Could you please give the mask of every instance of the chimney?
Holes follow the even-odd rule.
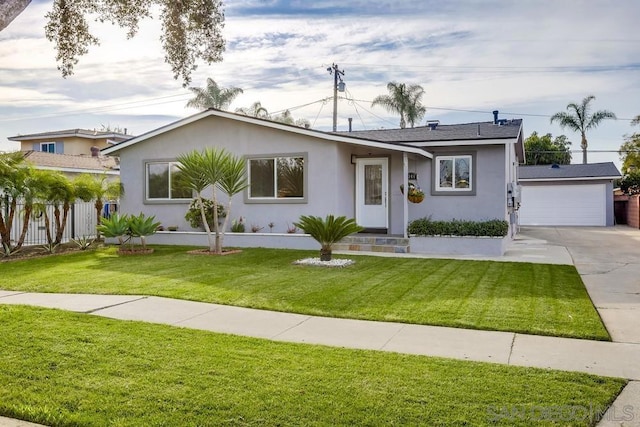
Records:
[[[348,120],[349,126],[348,130],[349,128],[349,132],[352,132],[352,122],[353,118],[349,117]]]
[[[427,125],[431,131],[435,130],[439,124],[440,123],[439,120],[429,120],[428,122],[427,120]]]
[[[98,147],[94,146],[92,146],[91,149],[91,156],[94,157],[99,157],[100,149]]]
[[[124,128],[124,134],[127,135],[127,128]]]
[[[498,117],[499,111],[497,110],[495,110],[491,113],[493,113],[494,119],[494,124],[498,124]]]

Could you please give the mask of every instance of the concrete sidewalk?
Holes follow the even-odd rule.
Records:
[[[0,304],[20,304],[61,309],[117,319],[143,321],[168,325],[282,341],[384,351],[524,366],[583,372],[600,375],[640,380],[640,344],[603,342],[529,335],[513,333],[383,322],[330,318],[253,309],[155,297],[70,294],[52,294],[0,291]]]

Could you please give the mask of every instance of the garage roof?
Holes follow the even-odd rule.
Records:
[[[621,178],[621,174],[613,162],[606,162],[602,163],[581,164],[559,165],[542,165],[528,166],[524,165],[519,167],[519,181],[544,181],[567,180],[593,180],[616,179]]]

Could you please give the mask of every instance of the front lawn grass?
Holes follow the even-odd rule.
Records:
[[[239,254],[225,256],[189,255],[187,247],[157,246],[154,254],[147,256],[118,256],[113,248],[0,264],[2,275],[0,289],[51,292],[152,295],[314,315],[435,325],[603,340],[608,340],[609,336],[592,304],[577,272],[573,266],[438,259],[390,258],[349,255],[357,264],[346,268],[332,268],[292,265],[296,259],[315,256],[318,252],[268,249],[245,249]]]
[[[0,348],[0,414],[55,426],[102,426],[325,425],[504,425],[513,426],[548,425],[578,426],[593,425],[625,384],[625,380],[583,374],[378,352],[284,343],[136,322],[127,322],[56,310],[0,305],[3,344]]]

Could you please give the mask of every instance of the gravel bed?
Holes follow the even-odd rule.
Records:
[[[294,261],[293,264],[302,265],[309,265],[329,267],[345,267],[354,264],[355,262],[354,260],[346,259],[335,259],[335,258],[330,261],[321,261],[320,258],[307,258]]]

